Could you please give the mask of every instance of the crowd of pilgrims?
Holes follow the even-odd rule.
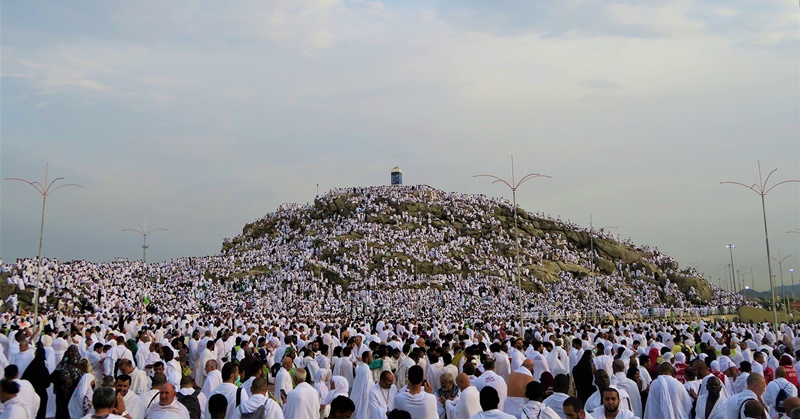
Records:
[[[367,419],[402,418],[458,419],[479,418],[629,418],[666,419],[800,418],[797,370],[800,360],[800,325],[756,323],[669,320],[582,322],[567,320],[531,322],[519,333],[503,324],[454,322],[429,324],[385,319],[325,322],[311,318],[287,318],[271,324],[254,323],[237,316],[209,321],[199,318],[141,313],[132,316],[124,312],[71,313],[44,311],[37,326],[30,324],[25,316],[7,312],[0,317],[0,402],[0,418],[164,419],[169,418],[352,418]]]

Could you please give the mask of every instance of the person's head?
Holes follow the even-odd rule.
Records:
[[[307,371],[303,368],[297,368],[294,373],[293,376],[294,384],[297,385],[306,381],[307,375]]]
[[[464,391],[465,389],[471,385],[471,383],[468,375],[464,373],[461,373],[456,377],[455,382],[458,387],[460,391]]]
[[[181,378],[180,383],[180,388],[194,388],[194,379],[190,376],[185,376]]]
[[[555,392],[567,394],[569,389],[570,380],[568,376],[564,374],[557,374],[554,379],[553,391]]]
[[[415,366],[410,367],[408,371],[408,380],[409,384],[414,385],[420,385],[423,380],[423,372],[422,368],[418,365],[413,365]]]
[[[150,379],[150,388],[154,390],[156,390],[160,389],[162,385],[167,382],[167,376],[163,374],[153,374],[153,378]]]
[[[720,394],[722,389],[722,385],[720,381],[717,377],[710,377],[706,385],[708,390],[709,396],[713,398],[718,398]]]
[[[228,403],[227,398],[222,394],[215,394],[208,398],[208,410],[212,419],[225,419],[227,411],[227,407]]]
[[[163,374],[165,373],[165,367],[164,362],[160,361],[158,361],[153,364],[153,370],[154,374],[160,373]]]
[[[10,364],[4,368],[4,374],[5,378],[12,379],[17,379],[19,374],[19,370],[17,365],[13,364]]]
[[[445,372],[439,376],[440,384],[440,388],[444,391],[448,392],[452,391],[455,384],[455,378],[450,372]]]
[[[595,382],[599,389],[602,390],[610,386],[610,378],[607,372],[602,369],[598,369],[595,374]]]
[[[755,419],[768,419],[765,414],[764,407],[759,400],[750,400],[745,403],[743,411],[744,411],[745,417]]]
[[[534,364],[533,360],[527,358],[523,361],[522,366],[532,373],[533,373],[534,369]]]
[[[260,394],[265,395],[267,390],[267,381],[262,377],[255,377],[251,385],[251,394]]]
[[[291,357],[287,356],[285,356],[282,361],[282,367],[288,371],[292,369],[293,365],[293,360]]]
[[[174,385],[170,383],[164,383],[159,390],[159,402],[161,406],[167,406],[173,403],[175,399],[176,395],[176,391]]]
[[[696,359],[692,364],[692,368],[693,366],[694,370],[699,378],[703,378],[709,374],[710,374],[708,367],[708,366],[705,361],[701,359]]]
[[[606,412],[611,413],[616,412],[619,408],[619,402],[620,402],[618,390],[612,387],[608,387],[602,391],[601,395],[602,399],[602,403]]]
[[[121,359],[119,362],[119,368],[120,372],[125,373],[123,374],[129,375],[133,372],[134,368],[132,361],[128,359]]]
[[[763,395],[766,388],[766,384],[765,379],[762,375],[758,374],[750,374],[747,379],[747,388],[754,393],[759,396]]]
[[[115,384],[115,388],[116,392],[120,393],[123,397],[126,396],[130,388],[131,382],[131,377],[126,374],[122,374],[117,377]]]
[[[232,362],[228,362],[223,365],[221,372],[223,382],[232,383],[235,381],[238,376],[238,369],[237,365]]]
[[[567,419],[583,419],[586,417],[586,413],[584,410],[584,406],[582,401],[576,397],[569,397],[563,401],[563,410],[564,414]]]
[[[390,389],[391,387],[394,383],[394,374],[390,371],[384,371],[380,374],[379,385],[380,387],[384,389]]]
[[[800,398],[796,397],[789,397],[784,400],[784,405],[783,405],[786,412],[790,414],[791,414],[796,408],[798,413],[800,413]]]
[[[670,362],[664,362],[660,364],[658,369],[659,375],[665,375],[674,377],[675,375],[675,370],[673,366]]]
[[[484,412],[487,411],[497,409],[500,402],[499,397],[497,390],[490,386],[486,386],[482,389],[481,389],[479,398],[481,407]]]
[[[328,417],[332,419],[348,419],[352,416],[355,411],[355,405],[353,401],[344,395],[340,395],[333,399],[330,404],[330,413]]]
[[[612,370],[615,374],[620,372],[624,372],[624,363],[621,359],[617,359],[612,362]]]
[[[412,419],[412,417],[410,413],[406,411],[397,409],[393,410],[387,414],[387,419]]]
[[[112,408],[116,400],[116,393],[114,389],[109,387],[101,387],[93,391],[92,399],[92,403],[96,413],[104,413]]]
[[[786,370],[783,366],[776,368],[775,373],[775,377],[778,378],[786,378]]]
[[[9,378],[5,378],[0,381],[0,402],[4,403],[9,400],[17,396],[19,392],[20,388],[18,383]]]
[[[529,400],[541,402],[544,398],[544,389],[541,383],[534,381],[530,381],[526,386],[525,395]]]

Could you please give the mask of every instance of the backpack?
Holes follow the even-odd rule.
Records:
[[[775,406],[775,410],[780,413],[786,413],[786,411],[784,407],[784,402],[789,396],[789,395],[785,389],[786,388],[781,388],[777,394],[774,406]]]
[[[255,411],[251,413],[245,413],[241,411],[241,405],[239,408],[239,412],[241,416],[242,419],[264,419],[265,417],[265,413],[266,409],[265,405],[262,405]]]
[[[200,390],[196,390],[195,392],[189,395],[185,395],[179,392],[176,395],[176,397],[180,403],[184,405],[188,410],[190,419],[200,419],[201,415],[200,403],[198,397]]]

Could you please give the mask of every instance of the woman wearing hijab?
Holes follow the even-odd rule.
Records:
[[[51,383],[50,373],[46,365],[46,355],[44,347],[39,344],[37,348],[33,359],[23,374],[21,378],[30,382],[36,393],[40,398],[40,406],[36,416],[37,419],[44,419],[47,410],[48,394],[47,390]]]
[[[586,350],[578,362],[572,370],[577,396],[584,404],[596,390],[595,386],[593,384],[592,361],[592,352],[587,350]]]
[[[653,380],[659,375],[657,369],[659,364],[658,362],[659,354],[659,350],[656,348],[651,348],[648,354],[649,359],[649,363],[648,370]]]
[[[69,401],[71,396],[77,387],[84,373],[78,368],[79,354],[77,345],[70,345],[67,349],[61,361],[51,376],[52,381],[54,385],[54,391],[56,398],[56,419],[70,419],[68,407]]]
[[[639,369],[636,367],[630,367],[626,373],[626,377],[631,380],[635,382],[637,386],[639,391],[642,404],[642,410],[644,411],[646,404],[648,393],[645,388],[644,388]]]
[[[349,383],[346,378],[339,376],[332,376],[330,380],[330,390],[326,396],[321,406],[321,410],[324,410],[322,417],[327,417],[330,410],[330,404],[336,397],[341,396],[348,397],[349,387]]]
[[[325,368],[321,368],[317,370],[314,379],[314,386],[318,393],[320,404],[324,404],[323,403],[326,397],[330,390],[329,391],[328,383],[330,375],[330,370]]]
[[[68,405],[69,416],[73,419],[78,419],[82,418],[91,412],[92,408],[92,402],[93,390],[95,383],[95,377],[90,364],[87,359],[81,359],[78,363],[78,368],[84,373],[69,400]]]

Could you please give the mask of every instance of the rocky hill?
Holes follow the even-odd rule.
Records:
[[[302,268],[312,277],[321,277],[350,291],[366,289],[384,278],[401,278],[399,287],[449,289],[454,279],[489,279],[500,286],[516,283],[513,266],[515,257],[513,209],[508,201],[484,196],[445,192],[426,186],[401,186],[339,189],[319,197],[310,206],[286,205],[258,220],[244,226],[242,234],[223,242],[222,255],[237,255],[262,252],[292,255],[287,260],[304,260]],[[595,230],[591,241],[588,229],[550,217],[518,209],[520,252],[523,286],[533,299],[551,298],[570,284],[582,298],[588,298],[590,293],[600,293],[599,301],[612,301],[634,308],[677,305],[682,306],[721,304],[720,298],[732,297],[697,275],[693,270],[682,270],[675,260],[653,248],[620,241],[606,232]],[[250,266],[238,275],[272,275],[279,266]],[[647,300],[636,297],[643,291],[642,286],[650,290]],[[596,272],[592,276],[592,240],[594,245]]]

